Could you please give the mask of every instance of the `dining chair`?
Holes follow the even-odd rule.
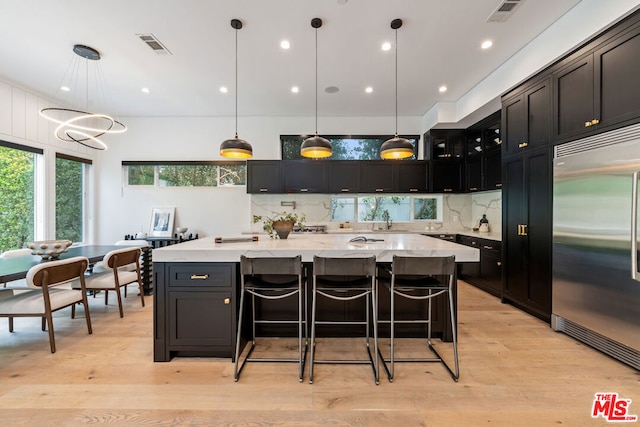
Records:
[[[390,320],[379,320],[380,324],[388,323],[390,327],[390,351],[389,356],[385,358],[380,351],[381,361],[391,383],[394,378],[394,366],[396,362],[441,362],[448,371],[452,378],[457,382],[459,377],[459,369],[457,345],[457,327],[454,303],[454,286],[456,279],[456,269],[455,256],[439,257],[422,257],[400,256],[394,255],[390,270],[381,269],[378,275],[378,285],[383,284],[390,292]],[[396,348],[395,344],[396,324],[427,325],[427,341],[428,349],[433,353],[433,357],[399,358],[395,356]],[[452,334],[453,348],[453,369],[441,356],[434,346],[432,340],[432,331],[434,299],[441,295],[446,297]],[[408,318],[405,314],[399,320],[396,311],[396,301],[398,297],[410,300],[426,302],[426,318]]]
[[[0,259],[5,258],[10,258],[22,256],[27,256],[32,254],[32,250],[27,248],[19,249],[9,250],[5,251],[0,254]],[[17,279],[19,280],[12,281],[13,285],[22,286],[26,286],[26,281],[23,279]],[[7,288],[7,282],[3,282],[3,287]]]
[[[72,310],[72,317],[75,317],[75,306],[78,302],[83,304],[88,332],[92,335],[92,329],[88,304],[87,300],[84,275],[89,263],[87,257],[74,257],[69,259],[44,262],[33,267],[27,272],[26,283],[32,290],[15,294],[0,300],[0,317],[9,317],[9,331],[13,332],[13,317],[42,317],[42,331],[47,325],[51,351],[54,354],[56,350],[54,333],[52,313],[59,310],[70,306]],[[67,283],[72,280],[77,280],[79,284],[79,289],[62,288],[58,286]]]
[[[303,381],[304,370],[308,343],[307,338],[306,294],[304,285],[303,268],[300,255],[293,257],[272,257],[264,258],[258,257],[252,258],[242,255],[240,262],[241,283],[239,312],[238,319],[238,332],[235,351],[234,380],[238,381],[241,373],[247,362],[293,362],[298,363],[299,371],[299,382]],[[289,357],[251,358],[252,353],[256,345],[256,328],[258,324],[296,325],[298,337],[298,354],[296,358]],[[273,319],[256,319],[256,297],[264,301],[285,300],[297,305],[297,318]],[[251,343],[244,360],[240,363],[242,339],[242,329],[245,305],[249,305],[251,309]],[[245,296],[250,296],[249,304],[245,303]],[[294,301],[291,297],[297,297]]]
[[[141,276],[140,263],[141,247],[123,247],[125,248],[113,250],[107,253],[103,259],[103,266],[106,271],[92,274],[86,278],[86,289],[90,291],[105,291],[105,305],[108,305],[108,297],[109,291],[114,291],[118,302],[120,317],[123,318],[123,310],[122,299],[120,288],[137,282],[139,288],[141,301],[143,308],[145,305],[143,287]],[[77,281],[72,285],[73,289],[78,287]]]
[[[318,363],[335,364],[371,364],[373,371],[375,383],[379,384],[378,338],[377,331],[377,304],[375,280],[376,274],[376,256],[366,257],[344,258],[333,258],[314,256],[313,267],[311,340],[309,382],[313,384],[314,364]],[[316,325],[363,325],[365,329],[365,341],[368,359],[332,359],[316,360],[315,356],[316,344]],[[365,298],[364,312],[360,320],[329,320],[325,314],[324,320],[318,320],[318,301],[319,297],[346,302]],[[373,332],[373,355],[370,346],[370,330],[372,326]]]

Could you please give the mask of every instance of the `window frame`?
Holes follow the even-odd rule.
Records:
[[[179,161],[175,160],[165,161],[141,161],[122,161],[123,173],[123,183],[125,187],[140,188],[148,188],[152,187],[161,188],[233,188],[246,187],[246,161],[228,160],[196,161]],[[216,185],[208,186],[174,186],[160,185],[159,180],[159,166],[204,166],[206,165],[213,166],[218,166],[216,173]],[[230,166],[233,165],[245,166],[245,180],[244,184],[233,185],[229,184],[220,185],[220,170],[219,166]],[[139,185],[133,184],[129,184],[128,166],[154,166],[154,184],[143,184]]]
[[[55,172],[56,188],[57,186],[57,159],[59,159],[81,163],[82,167],[82,204],[82,220],[81,241],[74,241],[74,243],[82,243],[89,240],[89,219],[90,215],[89,211],[90,201],[90,196],[89,192],[93,161],[89,159],[79,157],[58,152],[56,152],[55,157],[56,165]],[[53,233],[56,239],[64,237],[57,236],[58,228],[57,222],[58,218],[57,205],[57,192],[56,195],[56,199],[54,202],[54,231]]]
[[[339,135],[336,134],[332,135],[322,135],[322,137],[330,140],[333,144],[345,139],[379,139],[383,141],[380,145],[387,140],[395,137],[395,135],[387,135],[375,134],[371,135],[355,134],[345,134]],[[281,160],[296,160],[305,159],[302,156],[293,158],[284,158],[284,139],[299,139],[301,145],[303,140],[314,135],[296,134],[280,134],[280,156]],[[414,155],[411,157],[406,160],[418,160],[418,146],[420,142],[420,135],[408,135],[399,135],[399,137],[415,141],[413,147]],[[382,160],[379,156],[374,159],[333,159],[329,156],[326,160],[344,161],[353,160],[365,161]]]

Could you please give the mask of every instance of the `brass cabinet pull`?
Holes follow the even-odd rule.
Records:
[[[341,190],[339,191],[344,192],[348,192],[351,190],[348,188],[341,188]]]
[[[592,125],[591,121],[586,121],[585,123],[585,127],[590,127]]]
[[[454,191],[450,188],[446,188],[445,187],[444,192],[451,192]]]
[[[230,298],[225,298],[224,300],[224,304],[227,305],[231,304],[230,303]]]
[[[470,191],[474,191],[477,190],[477,187],[473,187],[469,188]]]
[[[194,280],[204,280],[208,279],[209,275],[208,274],[200,275],[193,274],[192,276],[191,274],[191,279]]]
[[[260,188],[259,191],[262,192],[268,192],[268,189],[264,188]]]
[[[416,192],[419,190],[415,188],[412,188],[408,191],[412,192]]]
[[[300,192],[308,192],[308,189],[307,188],[304,188],[300,189]]]
[[[377,188],[376,187],[375,192],[382,192],[385,190],[382,188]]]
[[[498,187],[502,187],[502,183],[498,183],[494,186]]]
[[[593,119],[591,122],[592,125],[596,125],[599,124],[599,120],[597,119]]]
[[[496,262],[497,266],[501,266],[502,265],[501,261],[498,261]]]
[[[518,145],[519,148],[524,148],[528,146],[528,142],[524,142],[519,144]]]
[[[483,244],[483,248],[488,250],[492,250],[493,248],[492,246],[484,245]]]
[[[528,229],[527,231],[528,226],[525,224],[518,224],[518,235],[521,236],[527,236],[528,234]]]

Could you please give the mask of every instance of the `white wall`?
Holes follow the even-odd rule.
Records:
[[[176,226],[188,226],[189,232],[209,236],[238,234],[251,228],[251,196],[246,193],[246,188],[179,188],[129,187],[124,185],[121,163],[127,160],[221,160],[219,144],[234,135],[234,117],[189,117],[155,118],[126,117],[121,119],[129,128],[125,134],[114,136],[109,140],[109,150],[101,153],[96,170],[96,179],[101,183],[97,206],[98,228],[95,242],[107,243],[122,239],[124,235],[148,230],[152,207],[176,206]],[[239,117],[239,137],[252,143],[255,159],[280,159],[280,134],[302,134],[314,128],[314,118],[258,117]],[[324,117],[320,119],[321,132],[325,134],[391,134],[394,128],[394,117],[364,117]],[[421,134],[420,117],[399,118],[399,128],[405,134]]]

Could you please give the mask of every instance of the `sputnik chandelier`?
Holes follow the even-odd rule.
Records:
[[[66,91],[73,91],[75,100],[80,90],[80,68],[83,57],[85,61],[85,109],[73,108],[51,107],[40,109],[40,115],[58,125],[54,132],[57,139],[66,142],[74,142],[95,150],[107,150],[107,145],[99,138],[106,134],[116,134],[125,132],[127,128],[123,123],[106,114],[92,113],[88,111],[89,87],[89,61],[100,61],[100,54],[96,49],[83,45],[77,44],[72,48],[75,55],[68,67],[59,90]],[[101,68],[96,65],[95,72],[96,86],[106,86]],[[107,96],[100,93],[98,95]]]

